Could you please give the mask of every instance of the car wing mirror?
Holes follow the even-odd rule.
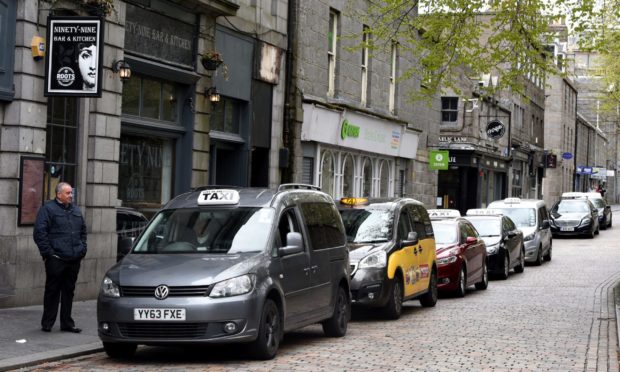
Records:
[[[288,232],[286,238],[286,246],[278,248],[278,252],[280,256],[292,255],[293,254],[303,252],[304,248],[303,243],[303,239],[301,233],[297,232]]]
[[[470,236],[469,235],[466,239],[465,243],[467,244],[471,244],[476,243],[478,242],[478,238],[476,237]]]
[[[400,244],[400,248],[408,246],[417,245],[419,242],[419,240],[417,232],[409,232],[407,236],[407,239],[401,241]]]
[[[118,240],[117,254],[117,262],[130,252],[133,245],[133,243],[135,239],[134,237],[123,237]]]

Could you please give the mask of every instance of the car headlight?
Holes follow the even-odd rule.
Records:
[[[381,268],[386,267],[387,260],[386,256],[386,252],[383,250],[379,250],[375,252],[368,255],[361,260],[359,262],[358,268]]]
[[[529,234],[522,239],[525,241],[529,241],[534,239],[535,237],[535,232],[534,232],[530,234]]]
[[[588,225],[592,223],[592,219],[588,217],[582,219],[580,225]]]
[[[119,286],[115,283],[110,278],[106,276],[103,280],[101,286],[101,294],[107,297],[112,297],[116,298],[120,297],[120,291]]]
[[[250,274],[245,275],[241,276],[222,281],[215,284],[209,296],[213,298],[228,297],[245,294],[250,292],[253,288],[254,282],[254,276]]]
[[[452,263],[453,263],[457,260],[457,256],[447,256],[449,257],[438,258],[437,261],[436,260],[438,266],[446,265]]]
[[[489,245],[486,246],[487,255],[488,254],[494,254],[498,252],[500,245],[498,242],[497,244]]]

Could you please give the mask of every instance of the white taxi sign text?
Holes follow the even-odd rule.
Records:
[[[198,205],[231,205],[238,204],[240,199],[239,194],[237,190],[223,189],[210,189],[201,191],[198,197],[197,201]]]
[[[489,208],[477,208],[473,209],[469,209],[466,214],[468,215],[466,216],[472,216],[479,215],[477,216],[484,215],[501,215],[502,211],[497,209]]]
[[[509,204],[517,204],[521,203],[521,199],[516,197],[510,197],[512,198],[508,198],[504,199],[504,203]]]
[[[455,209],[430,209],[426,212],[428,212],[430,218],[452,218],[461,217],[461,215],[459,211]]]

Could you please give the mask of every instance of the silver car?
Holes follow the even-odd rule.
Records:
[[[241,188],[237,189],[200,189],[178,196],[155,215],[128,255],[108,271],[103,279],[97,303],[98,332],[108,356],[125,358],[133,355],[138,344],[249,343],[253,355],[261,360],[275,357],[283,332],[320,322],[326,335],[337,337],[345,335],[350,314],[349,262],[344,229],[340,216],[331,197],[310,185],[282,185],[278,190]]]
[[[537,265],[541,265],[543,261],[550,261],[552,258],[552,235],[550,227],[550,218],[546,205],[543,200],[529,199],[522,199],[513,197],[492,202],[488,206],[489,209],[499,209],[505,215],[511,218],[517,227],[523,232],[525,249],[525,261]]]

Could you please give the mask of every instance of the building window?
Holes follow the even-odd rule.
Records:
[[[69,97],[50,97],[48,102],[47,111],[46,152],[46,157],[44,194],[48,200],[55,197],[55,187],[60,182],[67,182],[76,187],[77,146],[78,140],[78,116],[77,99]]]
[[[222,97],[221,101],[215,106],[210,118],[210,127],[212,131],[216,131],[240,135],[240,129],[239,122],[240,124],[241,101],[226,97]]]
[[[457,122],[458,114],[458,97],[441,97],[441,101],[442,107],[441,114],[442,118],[441,119],[442,123],[448,123],[452,124]]]
[[[367,106],[368,90],[368,74],[369,54],[369,50],[371,39],[370,29],[367,25],[363,25],[363,33],[361,63],[361,105],[365,107]]]
[[[362,197],[368,197],[372,196],[372,177],[373,175],[372,162],[370,158],[364,158],[363,162],[362,171]]]
[[[324,151],[322,154],[321,168],[320,179],[320,186],[323,191],[333,196],[334,194],[334,190],[335,162],[332,153],[328,151]]]
[[[342,182],[343,184],[342,196],[354,196],[354,161],[352,155],[345,155],[342,172],[343,176]]]
[[[391,193],[391,186],[390,188],[391,180],[391,174],[390,165],[386,160],[382,161],[380,166],[379,193],[379,197],[389,197]]]
[[[119,174],[118,197],[123,201],[123,205],[141,208],[147,207],[158,207],[170,200],[172,193],[172,180],[174,145],[173,140],[163,138],[128,135],[121,135],[119,163]]]
[[[335,94],[336,69],[337,49],[338,29],[338,25],[339,15],[337,11],[330,9],[329,19],[328,42],[328,88],[327,95],[332,98]]]
[[[123,84],[122,111],[123,115],[129,115],[175,123],[179,122],[178,87],[172,83],[135,75]]]
[[[397,46],[398,46],[397,42],[393,41],[391,46],[390,59],[390,71],[389,90],[388,105],[388,109],[391,114],[396,114],[396,89],[397,67]]]

